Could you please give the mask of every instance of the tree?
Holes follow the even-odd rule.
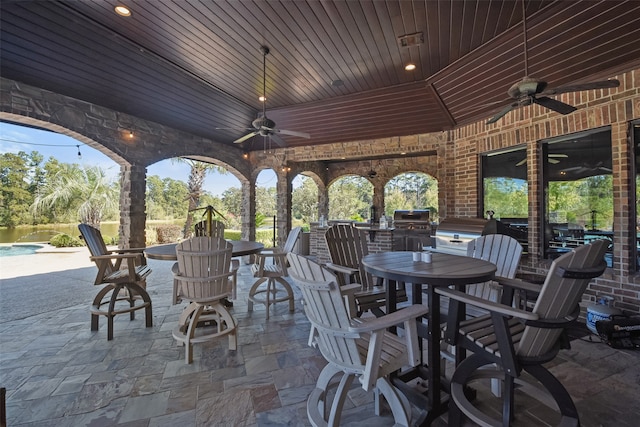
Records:
[[[301,179],[301,185],[293,190],[292,195],[292,216],[297,219],[308,225],[312,221],[316,221],[318,218],[318,188],[314,181],[310,178],[302,176]]]
[[[0,157],[0,225],[10,227],[25,223],[30,222],[29,207],[33,200],[34,194],[34,190],[31,179],[33,164],[37,157],[38,153],[34,152],[29,155],[22,151],[16,154],[12,153],[3,153]]]
[[[361,220],[369,216],[369,211],[372,201],[373,187],[371,183],[364,178],[359,176],[345,176],[335,181],[329,188],[329,217],[333,219],[350,219]]]
[[[81,222],[99,228],[102,218],[107,214],[117,212],[119,207],[119,185],[115,182],[109,180],[104,170],[99,167],[92,167],[82,168],[75,164],[61,164],[59,171],[54,175],[48,178],[40,193],[36,197],[32,206],[32,211],[36,213],[51,209],[63,211],[75,212]]]
[[[213,164],[180,157],[172,159],[171,161],[185,163],[191,168],[187,186],[188,190],[188,211],[183,232],[185,237],[186,236],[190,235],[193,218],[192,211],[199,207],[201,197],[203,192],[202,188],[207,174],[214,171],[223,174],[227,173],[226,169]]]

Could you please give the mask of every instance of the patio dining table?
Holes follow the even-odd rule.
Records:
[[[422,293],[427,292],[429,309],[427,320],[426,333],[423,327],[418,328],[419,335],[428,341],[427,358],[426,364],[397,376],[393,382],[417,405],[426,404],[427,415],[421,425],[428,425],[447,410],[448,395],[441,393],[443,385],[441,381],[440,350],[440,297],[435,292],[436,287],[454,285],[462,289],[464,285],[484,282],[492,279],[497,268],[493,263],[479,259],[442,253],[432,253],[432,262],[413,261],[413,252],[383,252],[370,254],[362,258],[362,263],[365,270],[373,275],[387,280],[386,289],[386,313],[396,312],[396,287],[394,282],[412,283],[412,304],[422,304]],[[426,402],[423,396],[404,383],[419,376],[427,381]]]
[[[176,261],[177,257],[175,249],[178,243],[171,243],[169,244],[158,245],[147,247],[144,252],[147,258],[159,260],[171,260]],[[264,248],[263,244],[255,241],[233,240],[229,240],[233,247],[232,252],[232,256],[244,256],[259,253]]]

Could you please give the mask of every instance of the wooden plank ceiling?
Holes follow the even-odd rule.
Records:
[[[522,3],[513,0],[419,1],[399,0],[281,1],[85,0],[52,2],[3,0],[0,7],[0,75],[229,144],[247,132],[252,120],[260,115],[263,106],[257,99],[263,88],[262,44],[271,48],[266,60],[267,116],[276,122],[278,128],[310,133],[311,139],[283,136],[288,146],[302,146],[440,131],[487,118],[509,102],[506,90],[525,75]],[[605,78],[640,66],[640,1],[572,1],[526,0],[528,73],[547,81],[551,87]],[[420,32],[424,41],[416,46],[402,47],[399,38]],[[257,136],[243,143],[246,150],[263,149],[263,137]],[[133,14],[126,18],[113,13],[117,4],[129,6]],[[415,71],[404,71],[405,63],[416,63]]]

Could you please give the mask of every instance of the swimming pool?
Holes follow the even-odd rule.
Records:
[[[35,254],[37,250],[44,247],[40,245],[0,245],[0,257],[5,257],[23,255]]]

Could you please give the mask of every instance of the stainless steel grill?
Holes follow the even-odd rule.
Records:
[[[393,238],[393,250],[421,250],[422,246],[427,246],[431,244],[431,225],[430,221],[429,210],[395,210],[393,218],[394,235]]]
[[[440,222],[436,229],[435,238],[435,251],[457,255],[467,256],[466,255],[469,242],[483,235],[496,233],[496,221],[477,218],[446,218]]]
[[[393,223],[394,228],[399,229],[430,229],[429,210],[397,210],[394,212]]]

